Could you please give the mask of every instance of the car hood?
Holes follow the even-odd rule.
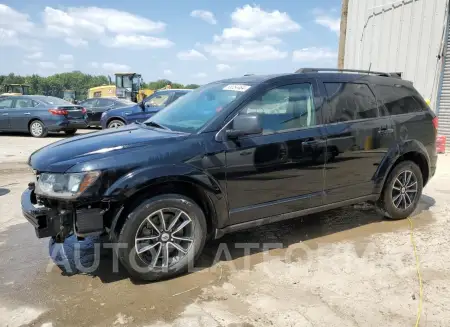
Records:
[[[121,128],[106,130],[69,138],[49,145],[34,152],[29,158],[28,163],[34,170],[52,172],[64,172],[74,165],[91,160],[115,155],[133,148],[169,143],[173,142],[180,138],[184,138],[190,134],[181,133],[146,127],[136,124],[132,124]]]
[[[130,106],[125,106],[108,110],[107,112],[108,116],[122,116],[134,113],[138,113],[142,111],[142,107],[138,104]],[[156,106],[154,107],[147,107],[146,110],[147,113],[152,112],[156,112],[162,109],[162,107],[158,107]]]

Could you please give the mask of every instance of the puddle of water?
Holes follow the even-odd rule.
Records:
[[[63,276],[58,268],[52,265],[51,271],[45,272],[50,262],[47,250],[47,240],[37,240],[29,223],[12,226],[0,233],[0,256],[3,260],[0,264],[0,300],[27,306],[38,305],[49,310],[32,323],[35,327],[49,321],[64,326],[111,326],[117,318],[118,313],[132,318],[132,325],[149,323],[156,320],[171,321],[199,296],[203,288],[209,285],[222,285],[233,272],[228,264],[232,264],[236,270],[250,269],[256,264],[263,262],[267,253],[273,256],[283,256],[290,246],[304,243],[309,250],[317,249],[320,244],[347,241],[354,242],[356,252],[361,256],[373,234],[392,232],[409,229],[408,220],[392,221],[385,220],[371,207],[351,208],[347,207],[319,214],[264,226],[248,231],[227,235],[221,239],[208,243],[197,265],[199,271],[161,282],[149,283],[137,283],[130,280],[122,267],[119,273],[113,274],[111,257],[107,256],[101,260],[101,266],[95,277],[85,275]],[[432,199],[425,197],[413,217],[415,228],[424,228],[435,220],[428,209],[433,204]],[[291,253],[292,260],[307,260],[307,254],[302,248]],[[282,248],[270,250],[264,249],[264,243],[278,243]],[[248,252],[238,246],[245,243],[254,243],[254,248]],[[219,249],[222,249],[219,261],[215,260]]]

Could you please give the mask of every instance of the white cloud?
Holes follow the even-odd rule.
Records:
[[[73,61],[74,59],[73,55],[69,54],[60,54],[59,56],[59,60],[62,61]]]
[[[35,52],[33,53],[32,53],[26,56],[26,58],[31,59],[38,59],[42,57],[43,53],[41,52]]]
[[[218,72],[223,72],[231,70],[231,66],[230,66],[226,64],[218,64],[217,63],[216,68]]]
[[[296,62],[328,62],[333,61],[337,59],[337,52],[332,50],[328,48],[323,48],[312,47],[308,48],[305,48],[293,51],[292,59]]]
[[[300,30],[301,26],[292,20],[286,12],[281,12],[277,10],[270,12],[264,11],[258,6],[245,5],[244,7],[236,9],[231,15],[232,23],[232,27],[224,29],[221,36],[222,39],[248,39],[260,37],[265,37],[273,35],[296,31]]]
[[[75,66],[71,63],[66,63],[63,65],[64,69],[73,69],[74,67]]]
[[[200,72],[195,74],[192,76],[195,78],[197,78],[201,79],[207,77],[207,74],[202,72]]]
[[[266,11],[257,6],[246,5],[241,8],[237,8],[231,15],[231,20],[232,26],[224,29],[220,35],[214,35],[213,43],[204,45],[204,50],[214,57],[222,61],[258,61],[282,59],[287,57],[288,53],[279,49],[275,46],[281,44],[282,40],[277,36],[281,34],[300,30],[301,26],[290,18],[286,12],[281,12],[277,10],[271,11]]]
[[[66,11],[49,7],[46,7],[44,11],[44,21],[47,27],[51,30],[58,31],[66,35],[94,35],[103,34],[107,31],[114,33],[146,33],[159,32],[165,29],[166,24],[162,22],[155,22],[149,19],[123,11],[108,8],[86,7],[70,7]]]
[[[30,20],[29,15],[19,12],[4,4],[0,4],[0,46],[13,46],[21,48],[28,51],[37,51],[36,46],[37,42],[35,39],[39,35],[34,24]],[[33,39],[29,39],[32,35]]]
[[[10,30],[15,31],[21,33],[30,33],[34,25],[29,19],[29,15],[21,13],[3,4],[0,4],[0,27],[4,27]]]
[[[47,69],[55,69],[56,67],[56,65],[52,62],[39,62],[38,65],[40,68]]]
[[[73,38],[68,37],[64,39],[66,43],[74,47],[84,47],[88,46],[88,42],[87,41],[77,37]]]
[[[173,75],[173,73],[170,69],[166,69],[166,71],[165,69],[163,73],[165,76],[169,76]]]
[[[211,44],[205,46],[205,50],[213,56],[222,61],[258,61],[282,59],[287,57],[288,53],[277,49],[273,45],[264,43],[265,41],[247,40],[245,41],[241,41],[237,44],[229,41]]]
[[[111,47],[123,47],[139,49],[154,48],[168,48],[173,46],[173,42],[167,39],[163,38],[159,38],[151,36],[139,35],[130,35],[118,34],[111,40],[105,42],[105,45]]]
[[[328,12],[324,10],[317,8],[313,10],[313,13],[315,17],[315,23],[316,23],[325,27],[326,27],[337,34],[339,34],[340,30],[340,17],[336,17],[336,12],[332,9]]]
[[[71,7],[64,10],[46,7],[43,14],[44,25],[48,36],[64,38],[65,42],[75,47],[87,46],[90,40],[104,40],[102,44],[113,47],[152,48],[167,48],[174,44],[167,39],[148,36],[143,34],[159,32],[165,30],[166,24],[159,21],[153,21],[144,17],[132,14],[128,12],[108,8],[86,7]]]
[[[91,67],[96,68],[100,67],[99,66],[99,63],[97,62],[91,62]]]
[[[110,63],[104,63],[100,66],[106,71],[111,72],[124,72],[129,71],[131,70],[130,66],[124,64]]]
[[[199,18],[210,24],[214,25],[217,24],[217,20],[215,18],[213,13],[209,11],[203,10],[193,10],[190,15],[195,18]]]
[[[2,28],[0,28],[0,46],[14,45],[18,45],[17,32],[13,30]]]
[[[178,59],[183,60],[205,60],[207,59],[205,55],[196,50],[192,49],[187,51],[182,51],[177,54]]]

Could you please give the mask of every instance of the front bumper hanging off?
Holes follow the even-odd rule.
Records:
[[[60,235],[64,237],[68,235],[61,235],[61,233],[66,234],[73,230],[79,236],[94,235],[98,235],[102,233],[104,229],[103,220],[103,211],[98,208],[87,208],[70,210],[54,208],[49,208],[39,204],[38,205],[33,186],[23,192],[21,199],[22,212],[25,218],[32,224],[35,229],[36,236],[39,238],[51,237]]]

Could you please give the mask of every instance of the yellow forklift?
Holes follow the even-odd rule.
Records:
[[[25,84],[5,84],[4,87],[4,93],[0,95],[3,96],[14,96],[25,95],[29,95],[29,90],[30,86]]]
[[[141,75],[136,73],[115,73],[115,84],[98,86],[99,87],[94,87],[89,90],[88,98],[107,97],[112,97],[125,98],[131,101],[136,102],[140,102],[146,97],[154,93],[154,90],[146,89],[141,89],[142,79]]]
[[[141,89],[142,79],[141,75],[136,73],[116,73],[115,78],[116,96],[119,98],[125,98],[130,100],[134,102],[140,102],[146,97],[154,93],[154,91],[149,89]]]

